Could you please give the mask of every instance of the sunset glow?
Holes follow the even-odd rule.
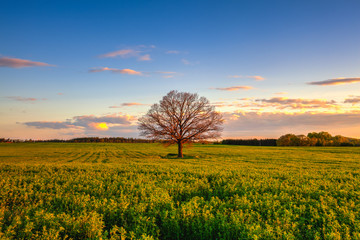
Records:
[[[106,123],[102,122],[104,123],[91,123],[88,125],[98,130],[100,130],[105,131],[109,129],[109,128]]]
[[[139,137],[138,119],[171,90],[194,93],[207,98],[216,109],[224,115],[225,121],[222,137],[250,138],[256,136],[275,138],[287,133],[302,134],[314,131],[327,131],[334,135],[341,135],[360,138],[360,57],[360,16],[357,11],[360,7],[360,1],[331,1],[326,4],[312,1],[291,1],[273,2],[231,1],[219,2],[211,1],[187,1],[180,3],[172,1],[144,2],[112,2],[107,5],[96,1],[86,6],[74,0],[64,3],[57,1],[38,2],[28,1],[6,1],[1,5],[4,21],[0,21],[2,32],[0,40],[0,138],[39,139],[55,138],[68,139],[87,136],[112,137]],[[81,12],[73,10],[81,8]]]

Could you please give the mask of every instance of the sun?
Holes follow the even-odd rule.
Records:
[[[96,127],[101,130],[108,130],[109,128],[105,122],[101,122],[103,123],[98,123]]]
[[[89,126],[90,127],[94,129],[99,130],[105,131],[109,129],[108,125],[106,125],[108,124],[104,122],[96,123],[92,122],[94,123],[90,123]]]

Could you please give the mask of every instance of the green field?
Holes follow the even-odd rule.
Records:
[[[144,144],[20,143],[16,144],[0,144],[0,239],[192,239],[360,239],[360,148],[332,147],[264,147],[209,145],[197,145],[184,149],[185,159],[177,159],[168,154],[177,152],[175,147],[166,148],[157,144]]]

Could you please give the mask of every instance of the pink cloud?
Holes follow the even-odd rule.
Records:
[[[330,85],[334,85],[347,84],[360,82],[360,77],[356,77],[352,78],[337,78],[321,81],[317,81],[307,83],[310,85],[319,85],[323,86]]]
[[[135,102],[130,102],[132,103],[123,103],[122,106],[134,106],[147,105],[145,104]]]
[[[234,75],[230,76],[227,77],[231,78],[238,78],[249,79],[253,79],[257,81],[265,80],[265,78],[261,76],[245,76],[237,75]]]
[[[254,88],[250,86],[232,86],[234,87],[218,88],[211,88],[213,89],[225,91],[232,91],[245,90],[249,90]]]
[[[168,79],[169,78],[173,78],[175,76],[171,75],[165,75],[161,77]]]
[[[360,116],[359,112],[343,113],[295,113],[291,114],[283,113],[262,113],[252,111],[248,112],[229,112],[223,114],[225,119],[224,130],[223,136],[235,136],[239,137],[244,136],[252,136],[257,135],[269,137],[278,137],[287,133],[304,134],[315,131],[327,131],[332,132],[335,134],[343,134],[360,137]]]
[[[6,97],[6,98],[16,101],[31,102],[33,102],[39,100],[38,98],[29,98],[18,96],[10,96]],[[40,99],[44,101],[48,99],[45,98]]]
[[[330,100],[330,101],[322,99],[302,99],[300,98],[294,99],[282,97],[273,97],[275,98],[265,99],[258,99],[255,101],[263,103],[262,107],[275,107],[280,109],[289,108],[296,109],[325,108],[338,108],[338,106],[334,100]]]
[[[141,56],[137,59],[140,61],[150,61],[151,59],[150,55],[148,54]]]
[[[148,46],[143,45],[139,45],[134,47],[123,49],[115,51],[100,55],[99,57],[102,58],[112,58],[117,57],[126,58],[135,57],[133,58],[138,58],[139,61],[150,61],[151,59],[150,55],[149,54],[145,54],[141,56],[142,53],[152,51],[155,47],[154,45]]]
[[[23,59],[13,58],[5,57],[1,57],[0,60],[0,67],[20,68],[27,67],[46,66],[55,66],[45,63],[41,62],[37,62]]]
[[[119,108],[131,106],[141,106],[146,105],[148,104],[144,104],[136,102],[132,102],[128,103],[123,103],[119,106],[111,106],[108,108]]]
[[[93,73],[96,72],[110,71],[114,73],[126,74],[133,75],[142,75],[142,73],[141,72],[130,69],[119,69],[104,67],[100,68],[97,68],[89,70],[89,72]]]
[[[120,50],[111,52],[101,55],[100,56],[100,57],[105,58],[111,58],[119,56],[124,58],[127,57],[128,57],[136,55],[136,51],[131,49],[122,49],[124,50]]]

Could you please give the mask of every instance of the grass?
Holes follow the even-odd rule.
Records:
[[[176,147],[165,148],[157,144],[139,144],[33,143],[20,144],[0,144],[0,239],[274,239],[360,239],[360,148],[312,147],[265,147],[210,145],[195,145],[184,149],[185,159],[178,159],[173,154],[177,152]]]

